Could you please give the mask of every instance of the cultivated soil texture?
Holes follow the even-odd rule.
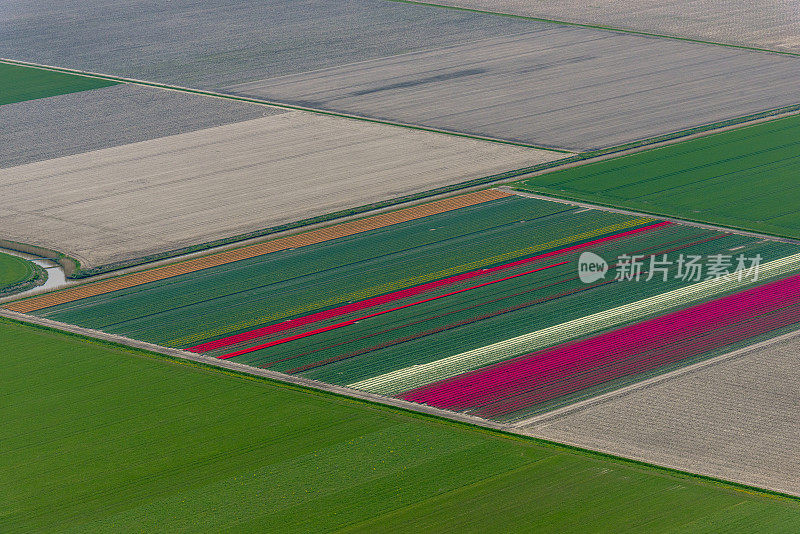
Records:
[[[578,151],[608,147],[780,107],[800,103],[800,58],[687,42],[590,29],[530,22],[530,34],[496,37],[457,46],[417,52],[304,73],[261,80],[229,88],[233,92],[307,106],[523,142]]]
[[[227,85],[415,51],[471,42],[490,37],[529,31],[529,22],[490,15],[450,12],[434,7],[404,5],[382,0],[279,0],[267,2],[248,0],[207,0],[201,3],[138,0],[134,2],[120,0],[54,1],[45,9],[35,0],[23,0],[4,7],[0,16],[0,57],[206,89],[219,89]]]
[[[431,3],[557,20],[612,27],[694,39],[791,52],[800,54],[800,10],[795,0],[766,0],[755,2],[740,0],[721,2],[714,0],[639,0],[635,3],[618,0],[605,0],[588,3],[571,0],[435,0]]]
[[[508,194],[497,190],[484,190],[394,211],[273,240],[263,243],[243,247],[144,271],[81,285],[76,287],[54,292],[7,304],[3,307],[14,311],[25,313],[85,298],[161,280],[278,251],[310,245],[379,228],[508,196]]]
[[[313,217],[523,168],[564,157],[564,154],[302,112],[287,113],[9,168],[1,170],[0,196],[6,201],[0,209],[0,225],[5,239],[55,249],[79,260],[82,268],[96,267],[235,236]]]
[[[5,105],[0,108],[0,116],[3,126],[0,130],[0,168],[9,167],[157,138],[282,113],[281,109],[228,100],[211,98],[182,92],[171,91],[128,84],[120,84],[109,87],[72,93]]]

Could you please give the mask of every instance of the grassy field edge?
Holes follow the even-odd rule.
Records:
[[[14,255],[0,252],[0,262],[5,274],[0,278],[4,279],[0,283],[0,297],[11,295],[18,293],[45,283],[48,276],[45,269],[31,261]],[[8,273],[14,273],[16,269],[21,274],[7,280]]]
[[[32,274],[29,278],[11,286],[0,289],[0,297],[12,296],[17,293],[32,289],[42,285],[47,282],[48,276],[47,271],[42,267],[31,262],[32,266]]]

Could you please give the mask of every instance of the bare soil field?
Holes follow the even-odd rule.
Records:
[[[79,260],[83,268],[105,265],[208,242],[384,200],[404,196],[565,157],[564,154],[302,112],[287,113],[0,170],[0,220],[1,238],[57,250]]]
[[[649,386],[631,391],[522,429],[524,433],[679,469],[793,494],[800,495],[800,422],[800,341],[795,337],[767,347],[743,354]]]
[[[312,107],[552,147],[580,150],[603,148],[790,105],[800,103],[800,58],[795,57],[593,29],[529,22],[537,31],[520,35],[497,37],[467,44],[361,62],[304,73],[266,79],[228,88],[231,92]]]
[[[640,0],[634,3],[618,0],[596,1],[589,3],[572,0],[435,0],[431,3],[588,24],[595,24],[695,39],[800,53],[800,6],[795,0],[764,0],[757,2],[738,0],[722,2],[714,0]]]
[[[471,13],[458,13],[435,7],[405,5],[381,0],[275,0],[267,2],[252,0],[205,0],[201,2],[163,2],[155,0],[85,0],[80,2],[56,0],[45,5],[35,0],[2,2],[0,13],[0,57],[40,63],[206,89],[218,89],[224,86],[263,78],[432,48],[470,42],[487,37],[530,31],[529,21]]]
[[[0,106],[0,168],[9,167],[202,129],[282,113],[280,108],[270,108],[242,102],[212,98],[193,94],[125,84]]]

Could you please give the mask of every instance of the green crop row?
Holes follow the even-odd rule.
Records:
[[[237,357],[237,361],[262,366],[269,362],[277,362],[268,367],[280,371],[289,371],[308,364],[372,349],[356,356],[305,371],[302,376],[328,382],[347,384],[413,365],[426,363],[481,347],[660,294],[687,285],[675,277],[676,265],[671,270],[667,283],[658,278],[650,281],[604,284],[590,289],[577,278],[576,254],[563,259],[571,260],[570,264],[461,293],[442,300],[426,303],[365,320],[342,329],[326,332]],[[791,244],[756,243],[753,239],[730,236],[710,242],[684,247],[677,253],[703,255],[724,252],[731,248],[744,247],[735,251],[750,256],[760,253],[766,262],[796,250]],[[644,236],[593,250],[608,258],[634,250],[652,253],[672,248],[669,243],[679,232],[666,232]],[[686,229],[680,228],[684,238],[692,235]],[[613,279],[613,271],[606,279]],[[379,345],[392,343],[384,348]]]

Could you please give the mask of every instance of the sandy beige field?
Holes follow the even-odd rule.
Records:
[[[0,197],[5,200],[0,210],[0,238],[47,247],[77,258],[84,268],[119,262],[287,223],[565,157],[563,154],[302,112],[292,112],[0,170]]]

